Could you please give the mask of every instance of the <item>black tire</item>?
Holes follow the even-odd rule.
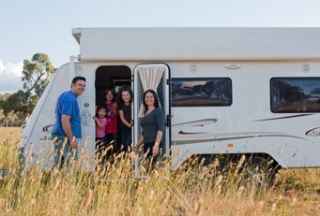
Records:
[[[243,172],[245,172],[248,177],[252,178],[257,185],[258,186],[267,186],[269,187],[275,185],[278,172],[281,168],[280,166],[274,159],[267,155],[261,154],[253,154],[248,157],[247,162],[244,168]]]

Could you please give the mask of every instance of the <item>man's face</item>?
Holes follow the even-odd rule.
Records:
[[[86,86],[86,82],[82,80],[78,80],[76,83],[72,84],[72,89],[75,94],[79,96],[82,95],[85,90]]]

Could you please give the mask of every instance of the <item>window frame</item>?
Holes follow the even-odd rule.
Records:
[[[173,77],[170,82],[171,84],[171,94],[170,92],[171,98],[171,106],[174,107],[229,107],[233,105],[233,83],[231,78],[229,77]],[[231,85],[231,100],[229,104],[227,105],[208,105],[210,104],[202,105],[175,105],[174,102],[173,94],[173,89],[172,85],[174,81],[205,81],[212,80],[216,80],[218,79],[225,80],[225,79],[230,81]]]
[[[300,113],[320,113],[320,109],[319,112],[310,111],[300,112],[288,112],[290,111],[282,112],[275,112],[272,107],[272,84],[272,80],[279,79],[308,79],[306,80],[319,79],[320,81],[320,76],[287,76],[283,76],[279,77],[271,77],[269,81],[269,101],[270,111],[275,114],[295,113],[299,114]]]

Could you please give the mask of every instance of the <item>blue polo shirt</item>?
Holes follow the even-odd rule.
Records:
[[[79,105],[77,100],[77,96],[70,90],[62,93],[59,97],[56,105],[55,112],[55,123],[53,127],[52,135],[59,136],[64,136],[66,135],[63,129],[61,119],[62,115],[66,115],[71,116],[71,126],[73,134],[76,138],[81,138],[81,129],[80,112]]]

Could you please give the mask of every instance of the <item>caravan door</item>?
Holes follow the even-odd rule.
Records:
[[[134,72],[134,113],[133,111],[134,119],[134,144],[138,144],[138,138],[141,133],[140,123],[139,120],[139,116],[142,111],[143,103],[143,92],[148,89],[152,89],[156,91],[159,97],[160,105],[163,110],[165,114],[166,120],[166,127],[163,139],[165,144],[163,149],[166,156],[168,156],[170,152],[171,133],[170,114],[171,116],[170,105],[170,87],[169,83],[170,77],[170,70],[167,64],[140,64],[135,67]]]

